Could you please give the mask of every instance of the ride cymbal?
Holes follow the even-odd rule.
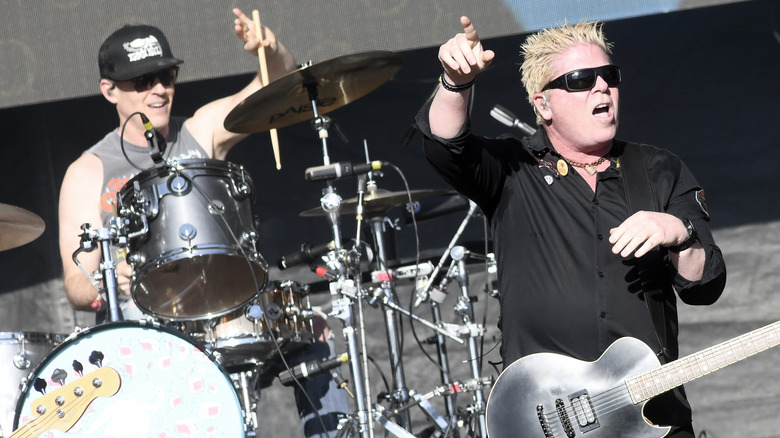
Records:
[[[403,205],[408,203],[410,194],[412,201],[417,201],[436,196],[451,194],[453,191],[445,190],[433,190],[429,189],[417,190],[413,190],[408,193],[405,191],[391,192],[386,190],[378,189],[377,190],[368,192],[364,197],[364,215],[368,216],[379,213],[384,213],[394,207]],[[339,212],[341,214],[355,214],[357,211],[358,197],[342,200]],[[321,208],[314,208],[302,212],[298,215],[302,217],[322,216],[326,213]]]
[[[311,93],[316,93],[317,114],[321,115],[352,102],[374,90],[395,75],[402,65],[402,56],[396,53],[387,51],[373,51],[343,56],[309,66],[302,67],[270,83],[241,102],[229,113],[224,122],[224,127],[229,131],[237,133],[256,133],[287,126],[306,120],[314,118]]]
[[[0,203],[0,251],[11,249],[24,245],[38,238],[45,231],[45,223],[38,215],[22,208]]]

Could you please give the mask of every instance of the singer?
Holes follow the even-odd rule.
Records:
[[[426,157],[449,184],[477,203],[491,223],[497,262],[501,304],[502,357],[505,366],[524,356],[539,352],[555,352],[586,361],[595,361],[613,341],[624,336],[637,337],[657,352],[664,362],[678,358],[676,292],[684,303],[702,305],[714,303],[724,290],[726,273],[723,257],[711,234],[703,190],[681,159],[665,149],[617,140],[622,70],[611,63],[612,44],[606,40],[600,22],[583,22],[542,30],[528,37],[522,45],[521,78],[540,128],[530,137],[489,139],[471,133],[468,109],[472,86],[479,86],[479,77],[497,55],[483,46],[473,22],[467,17],[461,17],[462,31],[441,46],[438,55],[443,70],[438,90],[415,119],[423,134]],[[672,426],[671,437],[694,437],[690,408],[681,387],[650,400],[643,412],[654,424]],[[617,429],[612,436],[625,436]]]
[[[81,225],[88,222],[94,229],[106,226],[114,214],[116,196],[124,184],[140,171],[128,161],[142,168],[154,167],[148,143],[160,142],[157,133],[166,142],[163,159],[224,159],[229,149],[246,136],[225,131],[223,123],[228,113],[240,102],[261,88],[259,75],[235,94],[206,104],[188,118],[171,116],[176,81],[182,61],[174,56],[166,36],[157,28],[144,25],[127,25],[110,34],[98,50],[98,61],[100,76],[99,86],[101,94],[116,110],[119,127],[112,131],[69,166],[61,187],[59,206],[59,239],[66,293],[70,304],[74,309],[95,311],[102,307],[96,290],[75,264],[70,255],[80,246]],[[307,399],[295,388],[299,414],[306,436],[330,436],[336,433],[337,423],[336,414],[348,411],[346,396],[327,375],[326,381],[304,387],[318,408],[313,409]],[[271,81],[295,69],[295,60],[270,29],[263,28],[264,39],[255,33],[254,22],[238,9],[233,9],[235,18],[231,26],[246,51],[256,56],[261,46],[265,52]],[[116,248],[118,283],[121,293],[121,308],[125,319],[138,319],[143,316],[131,302],[129,289],[132,267],[124,261],[124,254]],[[291,365],[310,359],[306,354],[322,357],[328,355],[328,346],[323,340],[297,353],[301,358],[293,356],[286,358]],[[82,254],[80,261],[89,272],[97,270],[101,261],[100,250]],[[326,422],[326,431],[321,428],[315,410]],[[120,148],[120,138],[122,134],[127,159]],[[95,316],[100,323],[105,316],[103,310]],[[140,111],[148,120],[148,125],[137,115]],[[147,132],[155,134],[145,138]]]

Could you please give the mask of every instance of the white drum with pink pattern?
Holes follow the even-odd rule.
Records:
[[[58,368],[68,373],[66,384],[79,377],[73,366],[74,359],[81,364],[85,375],[98,367],[89,361],[96,351],[103,354],[102,366],[112,367],[120,374],[122,382],[118,393],[111,397],[101,397],[94,400],[80,420],[66,434],[56,430],[39,435],[46,438],[67,437],[138,438],[213,437],[245,437],[245,430],[242,409],[231,381],[219,365],[193,342],[180,333],[141,322],[118,322],[94,327],[71,336],[48,355],[30,376],[17,405],[14,423],[15,429],[36,417],[30,408],[33,401],[42,395],[33,389],[35,379],[44,379],[50,392],[61,385],[52,380],[52,375]]]

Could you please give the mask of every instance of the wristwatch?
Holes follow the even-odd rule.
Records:
[[[682,218],[681,220],[685,226],[688,232],[688,236],[681,244],[674,246],[669,246],[668,250],[675,253],[678,253],[689,248],[691,246],[698,240],[698,236],[697,232],[695,228],[690,220],[686,218]]]

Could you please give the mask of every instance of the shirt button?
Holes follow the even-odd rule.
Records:
[[[606,312],[604,311],[603,310],[600,314],[600,316],[602,319],[606,318]]]
[[[594,205],[599,205],[599,202],[596,198],[593,202]]]
[[[604,273],[601,271],[600,270],[597,274],[599,278],[603,278],[604,277]]]
[[[603,240],[603,236],[602,234],[598,234],[597,236],[598,240]]]

